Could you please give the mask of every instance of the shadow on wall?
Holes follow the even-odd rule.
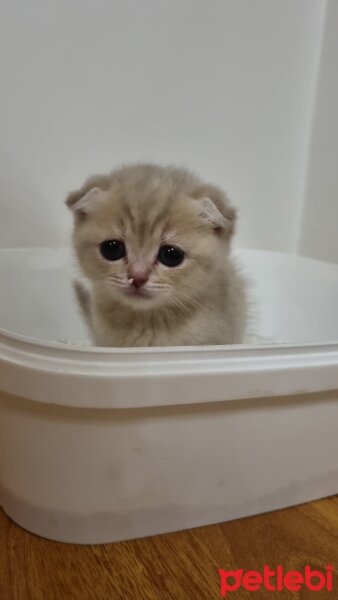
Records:
[[[0,247],[6,247],[45,246],[58,245],[58,238],[55,223],[57,219],[59,206],[54,208],[35,180],[28,175],[19,163],[7,153],[0,151]]]

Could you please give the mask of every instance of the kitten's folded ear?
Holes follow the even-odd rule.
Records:
[[[99,175],[89,178],[81,188],[70,193],[64,202],[68,207],[71,210],[76,214],[86,215],[93,211],[98,204],[102,202],[104,196],[103,192],[107,190],[111,182],[111,177],[108,175]]]
[[[233,208],[224,192],[215,186],[209,185],[204,185],[198,190],[199,196],[196,200],[196,208],[198,212],[198,215],[216,231],[222,231],[230,236],[234,233],[236,218],[236,210]]]

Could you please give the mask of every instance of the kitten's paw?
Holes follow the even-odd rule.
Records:
[[[81,311],[86,319],[88,320],[90,316],[90,293],[80,281],[74,279],[73,283],[73,287],[77,301]]]

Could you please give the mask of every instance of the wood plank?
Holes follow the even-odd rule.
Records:
[[[338,565],[338,498],[335,497],[285,510],[213,526],[129,542],[97,546],[76,546],[57,543],[41,539],[17,527],[1,511],[0,516],[0,600],[127,600],[131,599],[152,600],[210,600],[220,598],[218,568],[232,570],[237,568],[262,570],[265,563],[271,566],[283,565],[286,570],[302,570],[306,564],[323,570],[327,564]],[[241,590],[227,594],[230,600],[264,600],[273,598],[307,600],[328,600],[329,595],[334,600],[338,597],[337,569],[335,567],[333,592],[322,591],[314,593],[304,590],[292,593],[287,591],[276,594],[263,590],[256,592]]]

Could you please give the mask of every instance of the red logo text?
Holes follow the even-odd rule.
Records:
[[[286,590],[291,592],[295,591],[299,591],[304,588],[314,592],[324,590],[330,592],[333,588],[333,566],[328,566],[322,571],[312,569],[307,564],[303,571],[285,571],[282,565],[273,569],[265,565],[262,572],[251,570],[246,572],[242,569],[228,571],[221,569],[218,570],[220,578],[220,595],[223,599],[231,592],[236,591],[241,588],[251,592],[258,591],[265,588],[267,591],[278,592]]]

